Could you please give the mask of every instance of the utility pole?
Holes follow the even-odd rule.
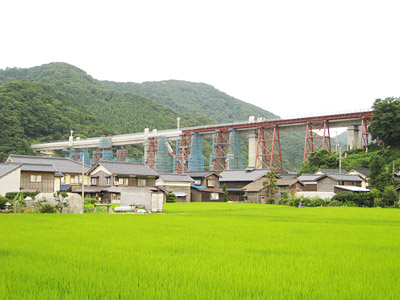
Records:
[[[339,145],[339,174],[343,173],[342,172],[342,162],[341,164],[342,158],[342,145]]]
[[[82,152],[82,199],[84,202],[84,176],[85,170],[84,165],[85,167],[84,161],[85,161],[84,157],[85,158],[84,152]]]

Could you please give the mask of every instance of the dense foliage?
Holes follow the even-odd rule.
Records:
[[[387,146],[396,147],[400,147],[400,98],[387,98],[383,100],[378,98],[374,103],[373,108],[374,115],[372,119],[371,124],[369,128],[373,138],[381,141]]]
[[[220,122],[245,121],[250,116],[270,118],[276,118],[277,116],[256,106],[244,102],[228,95],[216,89],[212,86],[208,84],[174,80],[167,80],[165,81],[155,82],[133,83],[132,82],[124,83],[105,81],[101,82],[108,88],[113,89],[124,93],[128,92],[139,94],[155,101],[160,104],[170,107],[177,111],[182,113],[187,112],[192,114],[208,116]]]
[[[47,141],[63,139],[67,138],[71,129],[80,133],[81,136],[86,137],[112,134],[114,132],[108,129],[105,125],[92,115],[84,113],[72,107],[62,105],[63,96],[55,91],[52,87],[37,83],[26,81],[15,81],[0,86],[0,126],[1,130],[0,141],[0,160],[4,160],[10,153],[19,154],[34,154],[29,145],[31,141]]]

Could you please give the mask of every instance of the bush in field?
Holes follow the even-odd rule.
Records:
[[[351,201],[346,201],[344,204],[344,206],[351,207],[357,207],[357,204],[355,202]]]
[[[269,197],[267,200],[267,203],[270,204],[275,204],[275,199],[273,197]]]
[[[45,203],[40,207],[39,212],[42,213],[56,213],[57,211],[56,207],[48,203]]]
[[[319,198],[314,198],[316,199],[312,199],[310,203],[310,205],[311,207],[326,206],[326,202],[323,199]]]
[[[169,192],[166,198],[166,202],[171,203],[175,203],[176,201],[176,196],[173,192]]]
[[[5,197],[9,200],[14,200],[17,195],[22,195],[23,198],[30,197],[33,199],[34,199],[36,195],[40,193],[40,191],[36,191],[34,192],[10,192],[5,194]]]
[[[0,209],[6,209],[6,205],[5,205],[8,201],[9,200],[5,197],[0,196]]]
[[[395,202],[399,201],[398,200],[398,196],[396,191],[394,187],[392,186],[386,186],[382,194],[382,199],[385,206],[393,206]]]
[[[297,206],[301,205],[302,206],[310,206],[311,200],[310,198],[303,197],[299,199]]]
[[[99,200],[98,200],[94,198],[85,198],[84,201],[85,206],[87,204],[92,204],[99,203]]]
[[[328,206],[343,206],[343,203],[341,201],[335,200],[331,200],[333,201],[329,202]]]
[[[357,206],[361,207],[365,206],[369,207],[373,207],[374,203],[374,196],[372,193],[368,192],[369,193],[340,193],[335,195],[332,199],[332,200],[336,200],[342,202],[343,204],[346,202],[352,201],[352,202],[356,203]]]

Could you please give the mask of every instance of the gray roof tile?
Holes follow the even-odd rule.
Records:
[[[221,176],[220,181],[222,182],[243,181],[254,181],[271,171],[268,169],[250,169],[248,170],[227,170],[223,171],[220,175]]]
[[[29,156],[19,155],[10,155],[9,158],[12,162],[22,163],[23,164],[27,163],[36,164],[52,164],[60,172],[65,174],[76,173],[82,173],[82,163],[75,161],[68,159],[70,158],[52,157]],[[85,165],[85,172],[90,171],[90,166]]]
[[[0,178],[15,170],[21,166],[17,164],[0,164]]]
[[[154,176],[159,176],[158,173],[153,170],[149,167],[141,163],[127,162],[111,162],[103,161],[98,164],[104,165],[103,166],[113,174],[128,175],[133,175]]]
[[[186,174],[160,174],[160,178],[167,182],[194,182],[193,178],[192,178]]]

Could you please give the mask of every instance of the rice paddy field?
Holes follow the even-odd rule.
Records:
[[[95,214],[73,215],[47,214],[0,214],[0,299],[353,299],[400,299],[400,209],[337,207],[299,208],[271,205],[228,203],[177,203],[165,205],[165,213],[144,215],[122,214]]]

